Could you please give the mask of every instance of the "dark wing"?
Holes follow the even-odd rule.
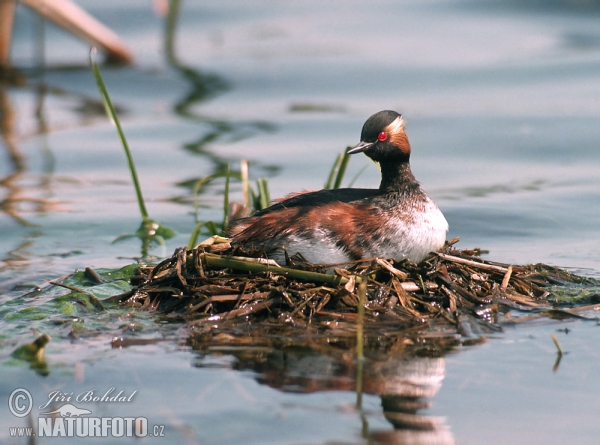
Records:
[[[318,206],[336,202],[349,203],[376,196],[381,192],[377,189],[367,189],[345,188],[339,188],[341,189],[324,190],[300,193],[294,194],[260,211],[256,212],[253,216],[260,216],[285,208],[290,208],[308,206]]]
[[[286,222],[284,215],[289,216],[293,215],[297,218],[300,214],[304,214],[312,209],[317,211],[329,205],[337,202],[346,203],[351,203],[360,201],[366,198],[371,198],[380,194],[379,189],[365,189],[343,188],[341,189],[327,190],[323,190],[311,192],[297,193],[262,210],[249,217],[232,221],[230,226],[227,231],[228,236],[237,237],[240,233],[261,220],[263,224],[262,230],[272,230],[277,227],[280,231],[281,227],[291,223],[291,220]]]

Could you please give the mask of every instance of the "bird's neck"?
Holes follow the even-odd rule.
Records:
[[[403,162],[380,164],[381,168],[382,178],[379,190],[383,192],[397,191],[404,188],[409,185],[418,184],[410,168],[409,161]]]

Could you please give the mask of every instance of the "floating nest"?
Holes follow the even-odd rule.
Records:
[[[380,259],[367,259],[342,265],[315,266],[304,262],[301,257],[291,257],[289,267],[282,267],[256,252],[235,251],[225,238],[213,237],[191,250],[180,248],[169,258],[152,267],[141,267],[131,281],[136,287],[129,293],[118,296],[114,299],[144,309],[156,311],[169,320],[185,321],[192,327],[224,325],[236,326],[261,325],[275,329],[282,326],[304,328],[310,325],[356,333],[359,301],[364,301],[364,333],[416,332],[419,336],[458,336],[467,338],[498,329],[503,324],[542,316],[573,317],[581,307],[569,309],[556,309],[556,289],[576,289],[578,296],[586,286],[597,286],[596,280],[575,275],[564,270],[543,264],[520,266],[498,263],[482,259],[480,250],[458,250],[453,247],[458,239],[450,241],[441,252],[433,253],[420,264]]]

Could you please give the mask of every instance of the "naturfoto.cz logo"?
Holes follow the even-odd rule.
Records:
[[[76,406],[73,402],[80,404],[88,402],[103,403],[130,403],[137,391],[127,395],[122,391],[116,392],[114,387],[103,393],[99,393],[94,389],[77,394],[54,391],[49,393],[47,402],[39,406],[39,410],[46,410],[39,413],[37,428],[31,427],[10,427],[10,437],[135,437],[164,437],[164,425],[153,425],[149,432],[147,417],[94,417],[91,410],[80,406]],[[13,391],[9,397],[8,402],[9,409],[14,416],[22,418],[28,415],[32,411],[33,403],[33,398],[28,390],[19,387]],[[57,408],[56,403],[64,403]]]

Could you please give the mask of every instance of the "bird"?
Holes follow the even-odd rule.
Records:
[[[395,111],[385,110],[371,115],[363,125],[359,144],[347,151],[350,154],[363,153],[380,165],[382,179],[378,188],[343,188],[294,193],[251,216],[232,221],[227,233],[233,246],[262,251],[280,265],[286,265],[291,257],[299,253],[306,262],[317,265],[346,264],[368,258],[392,259],[396,261],[410,260],[415,263],[423,261],[432,252],[440,250],[445,244],[448,223],[441,211],[415,178],[409,164],[411,148],[405,129],[404,117]]]

